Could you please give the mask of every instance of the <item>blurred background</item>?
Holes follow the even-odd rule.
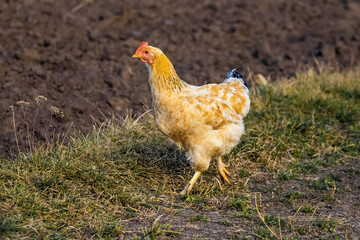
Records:
[[[336,70],[350,69],[360,62],[360,0],[306,0],[300,1],[278,0],[259,0],[255,1],[237,0],[210,1],[132,0],[78,0],[2,0],[0,7],[0,154],[6,154],[16,149],[14,131],[21,147],[26,146],[29,132],[34,132],[34,140],[49,142],[49,134],[53,136],[64,133],[72,126],[85,131],[98,121],[102,121],[113,114],[122,116],[129,111],[136,115],[142,113],[151,103],[147,69],[142,63],[130,58],[141,42],[146,40],[150,45],[158,47],[169,57],[181,78],[189,83],[198,85],[211,82],[222,82],[228,71],[235,67],[251,82],[253,76],[260,73],[272,81],[295,76],[296,72],[313,67],[317,70],[325,67]],[[48,99],[34,100],[41,94]]]

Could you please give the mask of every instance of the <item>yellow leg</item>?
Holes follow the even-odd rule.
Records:
[[[221,159],[221,157],[219,157],[218,156],[217,161],[218,172],[222,179],[228,183],[229,185],[230,183],[230,182],[228,178],[229,176],[230,178],[230,173],[226,170],[227,169],[225,168],[230,166],[224,164]]]
[[[188,184],[186,186],[180,193],[180,195],[184,196],[188,193],[190,193],[197,179],[198,179],[202,172],[198,171],[197,170]]]

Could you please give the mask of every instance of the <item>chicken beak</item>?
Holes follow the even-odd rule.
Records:
[[[132,54],[132,58],[140,58],[142,57],[138,54],[134,54],[133,56]]]

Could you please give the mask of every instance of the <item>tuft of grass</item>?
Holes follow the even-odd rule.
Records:
[[[320,230],[324,232],[336,233],[336,227],[338,222],[335,219],[329,218],[325,219],[318,219],[313,221],[312,224],[314,228]]]
[[[196,196],[189,196],[185,199],[185,203],[186,202],[193,204],[191,205],[199,209],[202,209],[204,207],[205,201],[205,197],[203,196],[198,197]]]
[[[246,218],[250,218],[252,217],[254,213],[254,209],[250,207],[250,201],[248,197],[244,196],[240,196],[238,197],[233,197],[229,199],[227,205],[229,208],[233,208],[237,210],[238,211],[236,215],[237,217]]]
[[[304,162],[300,163],[290,164],[289,167],[291,169],[295,172],[297,173],[308,174],[316,174],[318,171],[318,166],[317,162]]]
[[[267,225],[271,227],[279,227],[280,224],[281,229],[284,229],[289,226],[288,220],[287,220],[283,218],[279,218],[278,216],[268,215],[269,216],[265,216],[265,218],[264,218]]]
[[[329,177],[321,178],[321,179],[310,182],[308,186],[313,189],[318,190],[327,191],[321,196],[321,200],[325,202],[330,203],[332,204],[336,202],[335,193],[336,192],[343,192],[348,190],[348,188],[341,187],[337,187],[336,182],[337,181],[341,181],[341,178],[337,175],[330,175]],[[336,179],[338,180],[333,180]]]
[[[327,178],[322,178],[318,180],[313,181],[309,183],[309,187],[313,189],[318,190],[335,191],[336,189],[336,185],[335,180],[330,177],[325,177]]]
[[[110,224],[108,223],[100,226],[97,226],[95,227],[93,232],[95,236],[97,236],[101,238],[106,238],[110,239],[112,238],[116,238],[124,234],[124,228],[120,225],[119,225],[112,223]]]
[[[228,207],[230,207],[234,208],[239,211],[247,211],[249,207],[249,198],[245,196],[240,196],[238,197],[232,197],[228,202]]]
[[[284,182],[293,180],[297,179],[297,175],[289,172],[282,172],[278,174],[278,180],[282,182]]]
[[[295,231],[300,235],[306,235],[307,231],[307,229],[301,226],[297,227],[296,226]]]
[[[307,213],[315,213],[316,209],[313,207],[309,205],[304,205],[302,208],[302,212]]]
[[[254,235],[258,238],[255,239],[263,239],[272,240],[276,240],[279,239],[272,235],[271,231],[265,228],[261,227],[259,228],[257,228]]]
[[[238,171],[238,176],[241,178],[246,178],[251,176],[251,173],[245,170],[241,169]]]
[[[207,223],[209,222],[209,218],[206,216],[202,215],[198,215],[196,216],[189,219],[191,220],[188,220],[192,223],[199,222]]]
[[[289,204],[293,204],[293,202],[299,199],[301,199],[305,198],[305,193],[296,191],[292,191],[287,194],[286,194],[282,200],[282,201],[287,203]]]
[[[329,167],[331,167],[335,165],[339,162],[341,161],[340,155],[337,153],[332,153],[330,154],[325,154],[325,155],[322,159],[318,159],[317,162],[318,165],[326,168]]]
[[[353,177],[360,176],[360,169],[351,167],[352,168],[348,168],[344,169],[344,172],[351,177]]]
[[[170,237],[177,237],[183,233],[179,232],[178,232],[171,230],[172,226],[169,224],[158,224],[157,222],[160,218],[162,216],[160,216],[152,223],[150,228],[144,227],[142,232],[142,236],[137,235],[133,238],[138,239],[157,239],[160,237],[164,235]]]
[[[223,225],[229,227],[234,225],[228,220],[224,219],[223,219],[219,222],[222,226]]]

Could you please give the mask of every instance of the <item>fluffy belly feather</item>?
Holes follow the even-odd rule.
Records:
[[[197,149],[197,151],[202,151],[206,152],[207,157],[214,158],[229,153],[239,142],[241,137],[244,133],[244,125],[242,119],[237,123],[233,123],[225,125],[220,128],[216,129],[208,125],[198,124],[189,124],[181,120],[177,121],[169,121],[169,118],[163,115],[159,115],[156,119],[157,124],[161,132],[162,132],[166,135],[181,148],[187,151],[191,151],[191,149]]]

